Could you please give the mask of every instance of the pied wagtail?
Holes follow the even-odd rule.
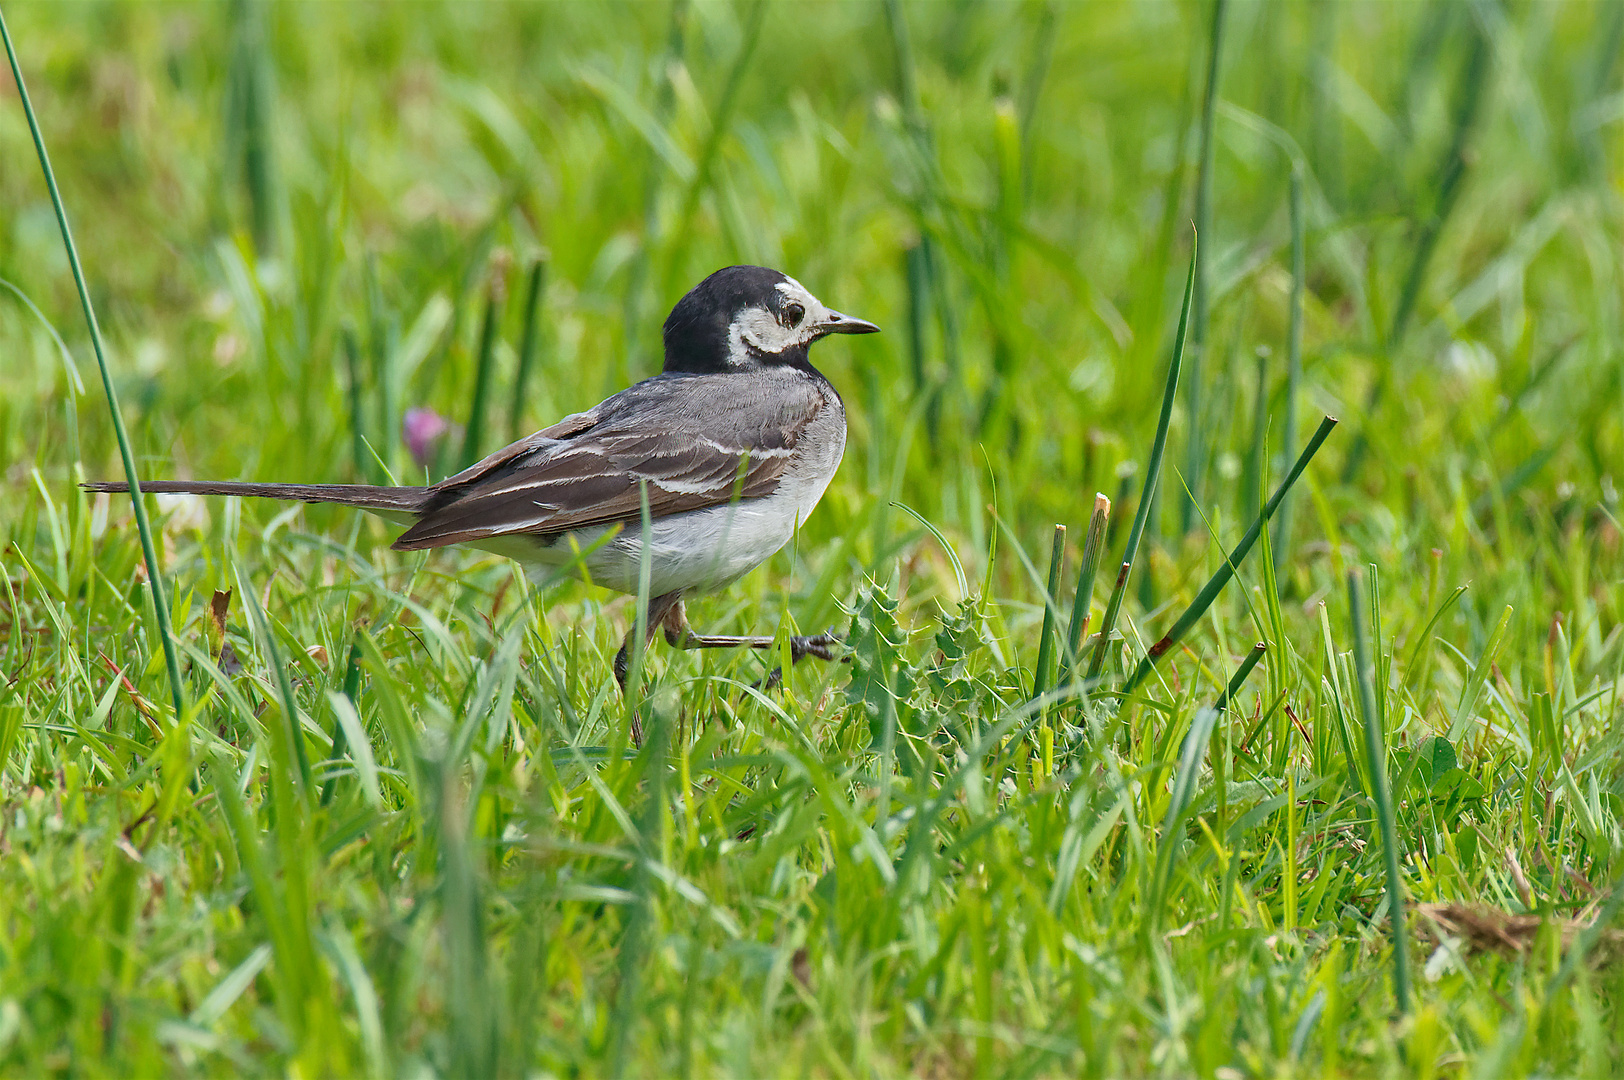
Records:
[[[642,513],[645,497],[650,517],[648,639],[663,627],[668,642],[679,648],[770,647],[772,637],[697,635],[689,629],[683,607],[684,595],[719,590],[765,561],[785,545],[822,496],[842,458],[846,437],[845,409],[833,385],[809,363],[808,348],[825,334],[872,334],[880,327],[827,308],[794,279],[764,267],[734,265],[711,274],[677,303],[664,324],[664,371],[494,453],[464,471],[427,487],[198,481],[142,481],[143,492],[269,497],[357,507],[409,527],[391,546],[403,552],[463,544],[515,558],[537,582],[559,568],[623,592],[637,593],[645,530]],[[833,659],[836,639],[829,634],[791,637],[791,655]],[[634,624],[615,659],[615,677],[624,684]],[[127,482],[87,482],[93,492],[126,492]]]

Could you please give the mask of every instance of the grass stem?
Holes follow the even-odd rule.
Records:
[[[133,452],[116,394],[99,327],[57,182],[4,16],[0,12],[0,33],[56,216],[96,358],[121,459],[125,473],[155,609],[158,632],[167,665],[176,724],[186,717],[183,685],[153,533],[141,495]]]
[[[1287,383],[1280,445],[1284,448],[1294,444],[1298,402],[1302,373],[1303,300],[1305,285],[1305,250],[1303,208],[1303,184],[1302,165],[1295,163],[1290,175],[1289,212],[1290,216],[1292,280],[1290,294],[1287,351]],[[1272,556],[1276,573],[1280,571],[1288,555],[1291,530],[1291,507],[1288,499],[1280,505],[1272,540]]]
[[[1364,748],[1368,764],[1376,815],[1379,823],[1387,882],[1388,909],[1393,945],[1393,981],[1397,1010],[1401,1015],[1409,1012],[1408,945],[1395,815],[1387,775],[1382,724],[1373,687],[1372,667],[1366,637],[1365,616],[1356,571],[1349,570],[1347,580],[1355,668],[1364,733]]]
[[[1152,646],[1123,687],[1123,693],[1131,693],[1149,672],[1159,658],[1171,649],[1205,613],[1234,575],[1249,553],[1280,503],[1316,454],[1337,423],[1335,418],[1325,417],[1292,468],[1243,537],[1166,634]]]
[[[1116,581],[1101,622],[1100,635],[1087,674],[1089,681],[1098,678],[1105,665],[1109,644],[1121,606],[1134,559],[1149,516],[1161,469],[1184,354],[1199,247],[1199,236],[1192,240],[1192,250],[1178,328],[1170,361],[1158,426],[1147,467],[1139,503]]]
[[[547,259],[539,255],[532,261],[529,272],[524,302],[521,344],[515,376],[509,422],[509,438],[514,442],[524,435],[523,425],[528,385],[539,350],[541,304],[545,289],[547,270]]]
[[[1032,698],[1039,697],[1051,684],[1049,676],[1054,657],[1054,644],[1057,614],[1059,610],[1059,592],[1064,571],[1065,556],[1066,526],[1056,523],[1054,529],[1046,592],[1044,599],[1044,614],[1033,681]]]
[[[1106,538],[1111,502],[1103,493],[1096,493],[1094,508],[1085,537],[1080,577],[1075,595],[1060,679],[1061,684],[1070,681],[1072,671],[1078,667],[1084,637],[1089,620],[1095,581],[1106,543]]]

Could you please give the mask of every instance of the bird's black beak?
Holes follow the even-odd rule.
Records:
[[[820,336],[833,333],[846,334],[866,334],[879,332],[881,328],[870,322],[845,315],[837,311],[829,310],[818,328]]]

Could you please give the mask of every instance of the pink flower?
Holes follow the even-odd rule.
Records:
[[[438,455],[440,445],[451,432],[451,423],[434,410],[426,408],[411,408],[404,413],[402,428],[402,437],[413,459],[419,466],[428,467],[434,463]]]

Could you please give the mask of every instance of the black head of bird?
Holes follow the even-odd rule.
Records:
[[[793,278],[770,268],[742,265],[716,271],[693,288],[675,306],[664,324],[665,372],[702,373],[745,370],[752,367],[783,364],[801,367],[808,364],[808,348],[818,339],[832,333],[863,334],[879,331],[876,325],[829,309]]]

